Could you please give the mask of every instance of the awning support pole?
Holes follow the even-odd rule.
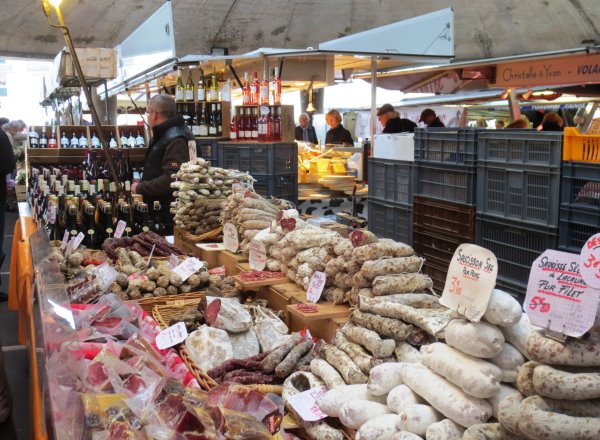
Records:
[[[377,61],[374,55],[371,58],[371,112],[370,133],[371,151],[374,151],[374,139],[376,119],[377,103],[376,99],[377,87]]]
[[[520,104],[516,91],[512,88],[508,96],[508,102],[510,110],[512,121],[515,121],[521,118]]]

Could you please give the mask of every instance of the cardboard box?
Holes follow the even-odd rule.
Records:
[[[86,80],[113,79],[117,78],[117,55],[115,49],[99,48],[76,48],[77,55],[84,75]],[[61,85],[67,85],[67,83],[77,77],[77,73],[70,53],[66,47],[55,57],[53,68],[57,83]]]
[[[397,160],[414,162],[414,135],[412,134],[379,134],[374,136],[373,149],[372,157],[376,158]]]

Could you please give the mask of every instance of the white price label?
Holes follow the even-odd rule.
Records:
[[[225,223],[223,230],[223,242],[227,250],[233,253],[237,252],[239,248],[239,239],[238,232],[234,225],[228,222],[229,223]]]
[[[48,211],[47,219],[49,224],[55,224],[56,220],[56,207],[54,204],[50,204]]]
[[[582,277],[587,285],[595,289],[600,289],[600,234],[596,234],[587,240],[581,251],[580,260],[580,272]]]
[[[121,238],[126,227],[126,222],[122,220],[119,220],[119,222],[117,224],[116,230],[114,234],[114,237],[118,239]]]
[[[456,250],[449,266],[444,290],[440,300],[441,304],[461,314],[470,321],[479,322],[487,307],[491,293],[495,286],[498,268],[496,256],[490,251],[473,244],[461,244]]]
[[[171,269],[174,269],[178,264],[178,258],[175,254],[171,254],[169,260],[169,265]]]
[[[63,235],[63,239],[60,248],[62,252],[65,252],[67,246],[70,233],[67,229]]]
[[[252,240],[249,247],[249,264],[251,269],[261,271],[266,267],[267,259],[267,255],[266,248],[264,243],[260,241]]]
[[[157,348],[161,350],[168,348],[181,343],[187,338],[188,334],[185,324],[183,322],[179,322],[169,327],[157,334],[155,340]]]
[[[321,411],[317,403],[320,399],[321,400],[327,391],[327,387],[323,386],[318,388],[314,388],[288,397],[288,402],[302,419],[306,421],[317,421],[325,418],[328,416]]]
[[[196,161],[197,159],[197,148],[195,139],[190,141],[188,141],[188,145],[189,155],[190,161]]]
[[[552,250],[546,250],[532,265],[525,299],[523,305],[524,310],[533,325],[568,336],[579,337],[589,330],[594,322],[598,305],[600,291],[587,285],[580,271],[580,263],[579,256],[574,254]]]
[[[186,281],[189,277],[195,273],[203,267],[203,262],[194,257],[187,259],[183,262],[173,269],[173,272],[180,276],[183,281]]]
[[[315,271],[312,276],[310,280],[309,286],[307,290],[307,300],[311,302],[315,303],[319,300],[325,285],[326,281],[326,274],[319,271]]]
[[[79,232],[79,234],[73,239],[73,243],[72,246],[75,251],[79,246],[83,240],[85,236],[83,233],[84,232]]]

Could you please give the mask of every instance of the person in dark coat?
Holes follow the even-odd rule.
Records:
[[[399,113],[395,111],[392,105],[388,104],[385,104],[378,110],[377,115],[383,129],[382,133],[391,133],[414,132],[414,130],[417,125],[412,121],[408,119],[399,117]]]
[[[353,145],[354,142],[351,134],[348,130],[343,127],[342,123],[342,118],[340,114],[337,110],[333,109],[326,114],[326,122],[331,128],[326,134],[326,144],[340,144],[344,143]]]
[[[148,123],[152,130],[152,134],[144,164],[143,181],[134,183],[131,189],[132,193],[141,194],[148,205],[152,206],[155,201],[159,201],[161,205],[161,217],[166,229],[166,235],[172,235],[174,223],[173,216],[170,212],[170,205],[173,200],[173,190],[170,185],[172,181],[171,175],[177,172],[182,164],[190,160],[190,148],[196,148],[195,137],[185,124],[183,116],[177,114],[176,105],[174,97],[164,94],[152,96],[147,105],[147,115]]]
[[[427,127],[445,127],[444,123],[438,118],[434,110],[428,108],[423,110],[420,117],[419,122],[424,122]]]
[[[14,171],[16,162],[15,161],[12,145],[8,136],[3,130],[0,130],[0,214],[0,269],[6,256],[3,246],[3,241],[5,233],[5,216],[7,201],[7,190],[6,177]],[[0,293],[0,301],[6,301],[7,297],[6,293]]]
[[[564,122],[563,118],[559,116],[556,112],[547,112],[544,116],[540,125],[542,131],[564,131]]]
[[[309,142],[317,145],[318,141],[314,127],[310,123],[309,117],[307,113],[302,113],[299,117],[299,125],[295,129],[295,139],[299,141]]]

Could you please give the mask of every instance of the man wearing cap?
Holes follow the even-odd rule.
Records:
[[[444,123],[438,118],[434,110],[430,109],[431,108],[427,108],[422,111],[419,122],[424,122],[427,127],[445,127]]]
[[[416,124],[408,119],[399,117],[399,113],[395,111],[391,104],[385,104],[378,110],[377,114],[379,121],[383,128],[382,133],[391,133],[414,132]]]

